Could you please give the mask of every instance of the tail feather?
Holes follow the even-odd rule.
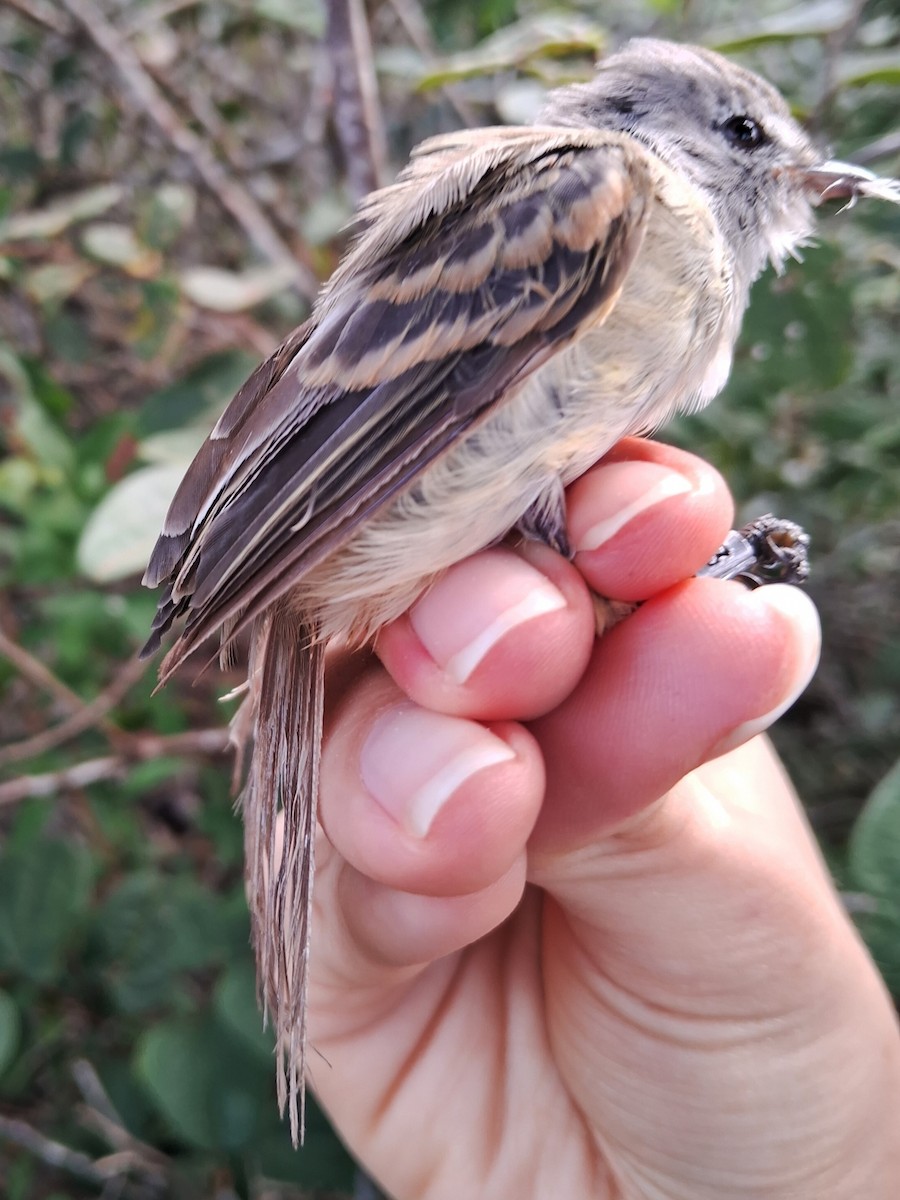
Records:
[[[304,623],[283,604],[277,604],[256,622],[250,666],[250,703],[254,711],[254,746],[242,803],[245,828],[246,866],[252,933],[262,1005],[276,1033],[278,1101],[282,1114],[287,1106],[295,1146],[302,1140],[305,1118],[306,1015],[317,802],[323,713],[324,647],[315,627]],[[284,813],[284,835],[280,855],[276,842],[278,811]]]

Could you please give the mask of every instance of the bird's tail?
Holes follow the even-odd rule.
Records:
[[[245,867],[259,992],[266,1019],[271,1019],[276,1037],[278,1099],[282,1115],[288,1107],[294,1146],[303,1138],[305,1107],[306,1016],[316,817],[323,716],[324,646],[315,627],[304,622],[281,601],[256,621],[251,654],[248,697],[235,719],[233,729],[238,738],[251,727],[254,747],[241,800],[245,830]],[[283,811],[283,838],[278,836],[277,815]]]

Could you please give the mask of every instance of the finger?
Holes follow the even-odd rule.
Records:
[[[642,601],[696,573],[720,547],[734,519],[733,504],[724,479],[709,464],[689,453],[661,443],[631,438],[620,442],[597,466],[574,483],[567,493],[569,530],[578,569],[595,593],[615,600]]]
[[[396,890],[379,883],[349,867],[343,869],[337,882],[337,910],[341,915],[341,933],[329,939],[329,957],[340,963],[340,976],[346,982],[349,963],[354,963],[358,978],[384,985],[399,968],[422,967],[479,941],[509,917],[521,900],[526,880],[526,856],[523,849],[502,876],[472,894],[448,896],[430,896]]]
[[[339,1071],[312,1067],[313,1083],[325,1101],[347,1083],[346,1062],[365,1062],[365,1084],[353,1077],[352,1096],[342,1095],[343,1111],[357,1102],[369,1120],[368,1106],[413,1054],[447,1002],[463,960],[453,952],[482,940],[519,906],[525,882],[526,845],[543,792],[543,766],[532,737],[522,728],[506,721],[484,725],[418,708],[405,698],[377,664],[371,664],[333,697],[323,755],[320,809],[324,828],[316,850],[319,866],[315,896],[315,941],[310,990],[310,1037],[326,1058],[342,1065]]]
[[[363,875],[390,888],[435,896],[463,895],[485,888],[505,874],[522,852],[535,820],[543,792],[543,765],[533,737],[520,726],[508,721],[486,725],[426,710],[408,701],[378,667],[369,670],[333,709],[323,752],[320,814],[325,831],[339,855]]]
[[[515,551],[505,547],[491,548],[450,568],[407,614],[380,631],[376,651],[389,672],[407,695],[428,708],[482,720],[531,717],[554,707],[574,687],[589,658],[594,635],[593,609],[585,582],[571,564],[545,547],[532,543]]]
[[[721,477],[698,458],[668,447],[629,438],[597,467],[569,490],[569,526],[574,545],[587,547],[576,558],[577,569],[537,543],[527,543],[514,552],[505,548],[491,549],[451,568],[405,616],[381,632],[377,652],[398,686],[419,703],[434,709],[480,719],[526,719],[555,708],[579,680],[591,652],[595,620],[583,580],[601,594],[622,599],[642,599],[693,573],[718,548],[733,518],[731,501]]]
[[[817,664],[820,641],[818,619],[812,603],[799,591],[782,585],[749,592],[737,584],[694,578],[653,599],[596,644],[590,665],[573,693],[556,711],[530,725],[542,748],[547,772],[547,795],[532,843],[535,853],[563,853],[602,836],[665,794],[680,778],[700,764],[769,726],[805,687]]]

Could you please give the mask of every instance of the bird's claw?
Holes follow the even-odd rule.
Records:
[[[772,583],[805,584],[809,574],[809,535],[796,523],[767,514],[753,521],[739,531],[732,530],[721,547],[705,566],[697,572],[698,576],[737,580],[752,588]]]

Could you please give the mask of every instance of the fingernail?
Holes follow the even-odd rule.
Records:
[[[537,617],[566,607],[565,597],[543,574],[511,552],[496,550],[461,563],[435,585],[409,612],[410,623],[429,655],[455,683],[464,684],[492,647],[514,628]]]
[[[755,601],[766,604],[793,627],[796,657],[784,700],[770,711],[741,725],[732,731],[715,747],[714,757],[737,747],[768,728],[793,705],[806,688],[814,675],[818,664],[821,646],[821,628],[818,613],[811,599],[797,587],[786,585],[769,585],[756,590],[753,594]]]
[[[475,722],[436,713],[410,705],[400,705],[377,719],[363,746],[360,767],[363,783],[373,798],[408,832],[417,838],[424,838],[444,805],[464,782],[488,767],[515,759],[515,753],[506,743]]]
[[[686,477],[656,463],[635,461],[626,463],[610,463],[597,469],[590,477],[590,502],[576,507],[572,515],[570,532],[576,551],[594,551],[609,541],[639,514],[670,497],[690,491],[693,486]],[[589,515],[590,524],[585,523]]]

